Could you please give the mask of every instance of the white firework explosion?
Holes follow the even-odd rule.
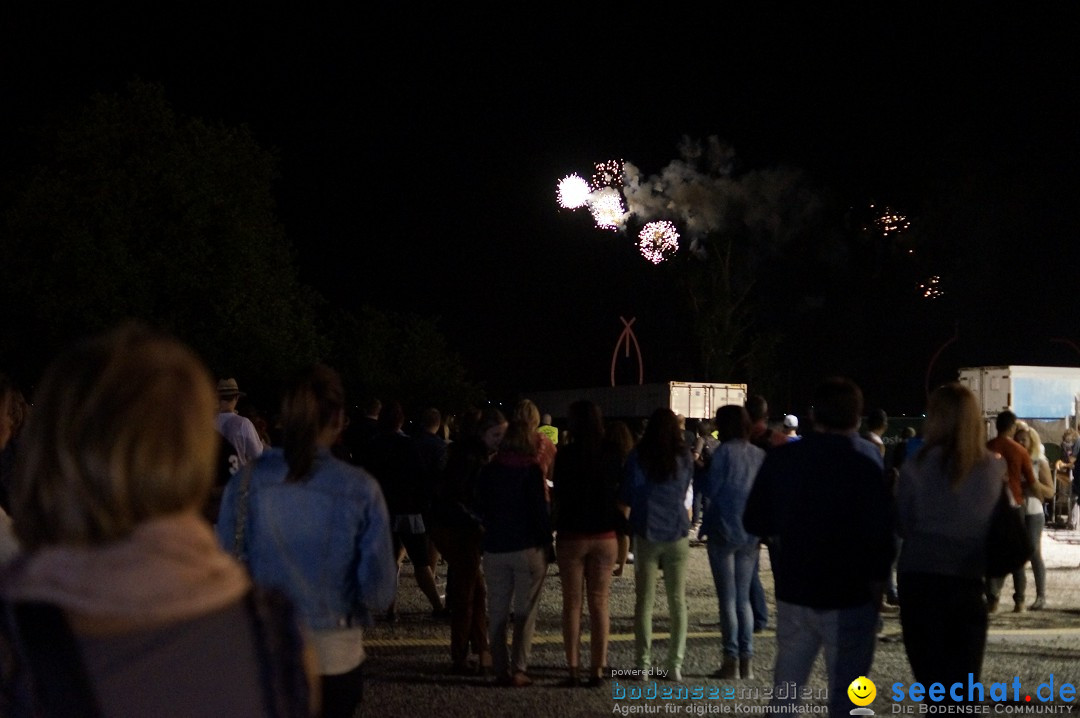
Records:
[[[640,231],[638,246],[643,257],[654,264],[659,264],[673,255],[679,248],[679,234],[672,222],[665,220],[648,222]]]
[[[591,191],[588,182],[578,174],[571,174],[561,179],[558,183],[557,194],[558,203],[563,207],[569,209],[576,209],[588,204]]]
[[[589,204],[590,210],[598,228],[616,230],[622,223],[626,213],[622,198],[618,191],[610,188],[606,188],[592,194]]]

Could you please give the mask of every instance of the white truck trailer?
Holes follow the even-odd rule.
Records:
[[[1076,427],[1080,397],[1080,368],[1012,365],[960,368],[958,381],[973,391],[980,401],[989,437],[995,434],[994,417],[1007,408],[1035,429],[1043,442],[1046,456],[1053,468],[1063,456],[1060,443],[1066,427]],[[1069,513],[1071,483],[1078,478],[1060,469],[1055,472],[1056,491],[1052,504],[1052,519],[1055,525],[1064,526],[1070,520]]]
[[[1034,419],[1052,422],[1063,421],[1070,426],[1074,426],[1077,413],[1077,402],[1080,397],[1080,367],[1065,367],[1009,365],[1001,366],[967,367],[959,369],[959,382],[969,388],[978,397],[985,417],[992,418],[1007,408],[1022,419]]]
[[[719,407],[729,404],[745,405],[747,393],[747,384],[669,381],[669,382],[533,392],[527,395],[538,407],[541,413],[550,413],[554,419],[564,419],[571,403],[578,400],[587,399],[597,404],[606,418],[647,418],[657,407],[665,407],[689,419],[712,418]]]

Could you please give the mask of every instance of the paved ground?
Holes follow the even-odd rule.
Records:
[[[756,681],[725,681],[707,677],[719,666],[720,656],[715,597],[704,546],[692,547],[687,592],[690,626],[683,686],[704,696],[728,689],[734,700],[678,699],[637,700],[615,699],[620,689],[609,681],[595,689],[560,687],[565,665],[560,628],[561,588],[555,565],[550,568],[543,592],[530,671],[536,685],[525,689],[494,687],[479,679],[449,675],[448,625],[434,621],[409,571],[403,576],[398,606],[403,618],[393,626],[381,623],[369,631],[365,707],[367,716],[528,716],[605,716],[636,706],[640,712],[695,715],[748,712],[766,702],[761,695],[771,683],[771,668],[775,654],[775,636],[768,630],[756,636]],[[1021,681],[1020,699],[1053,677],[1057,691],[1063,683],[1080,684],[1080,532],[1047,530],[1042,545],[1048,568],[1048,610],[1018,614],[997,612],[991,619],[988,650],[982,674],[984,683]],[[877,684],[878,695],[871,707],[878,715],[895,712],[889,686],[896,682],[911,683],[913,679],[899,637],[899,620],[896,614],[886,615],[870,678]],[[612,623],[609,663],[615,669],[632,667],[633,573],[628,565],[625,576],[614,580],[611,599]],[[662,584],[657,592],[655,656],[666,655],[666,606]],[[820,657],[811,679],[811,687],[822,692],[826,682]],[[762,577],[771,600],[771,576],[764,551]],[[1034,583],[1029,570],[1027,603],[1034,599]],[[809,710],[820,712],[825,700],[814,700]],[[1007,603],[1011,595],[1011,579],[1002,591]],[[1001,714],[1006,705],[990,705],[989,712]],[[679,687],[669,683],[657,683],[659,690]],[[588,653],[586,637],[582,651],[584,664]],[[1044,708],[1038,701],[1026,707]],[[440,584],[446,579],[440,567]]]

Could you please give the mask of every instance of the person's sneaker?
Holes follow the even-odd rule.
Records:
[[[999,600],[997,599],[988,599],[987,604],[987,609],[988,613],[994,613],[998,610]]]
[[[1045,602],[1044,597],[1038,596],[1028,610],[1034,611],[1041,610],[1045,608]]]
[[[1014,603],[1013,613],[1022,613],[1027,610],[1023,602],[1019,601]]]

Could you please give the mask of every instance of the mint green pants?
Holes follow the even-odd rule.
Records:
[[[684,660],[688,624],[685,597],[687,563],[689,551],[689,537],[670,542],[652,542],[640,536],[634,536],[635,609],[634,623],[636,668],[651,668],[652,618],[656,589],[657,573],[662,570],[670,618],[670,638],[668,647],[667,670],[681,669]]]

